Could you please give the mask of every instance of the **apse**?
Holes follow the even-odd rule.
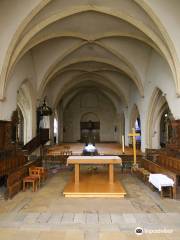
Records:
[[[95,88],[92,86],[86,86],[78,89],[70,98],[68,93],[58,105],[59,111],[63,120],[63,131],[61,132],[63,141],[64,142],[115,142],[119,140],[120,136],[120,123],[119,114],[115,105],[110,97],[106,92],[101,89]],[[63,111],[59,110],[62,109],[63,107]]]

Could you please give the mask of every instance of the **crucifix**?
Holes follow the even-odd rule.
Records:
[[[134,165],[136,165],[136,137],[139,136],[140,136],[140,134],[135,132],[135,128],[132,128],[132,133],[128,134],[129,137],[132,137],[133,142],[133,146],[134,158]]]

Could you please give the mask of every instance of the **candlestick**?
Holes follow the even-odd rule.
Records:
[[[125,151],[124,140],[124,135],[122,135],[122,149],[123,155]]]

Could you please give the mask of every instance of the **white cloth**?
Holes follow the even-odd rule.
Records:
[[[70,156],[69,155],[68,160],[88,160],[92,161],[93,159],[96,160],[108,160],[106,161],[111,160],[113,160],[118,161],[122,159],[118,156],[113,156],[115,155],[111,156],[98,156],[100,155],[96,156],[81,156],[77,155],[79,156]]]
[[[149,178],[149,182],[154,186],[160,191],[161,191],[161,187],[172,186],[173,188],[174,182],[171,178],[170,178],[165,175],[161,174],[150,174]]]
[[[91,144],[88,144],[87,147],[86,145],[84,149],[88,152],[94,152],[96,149],[96,147]]]

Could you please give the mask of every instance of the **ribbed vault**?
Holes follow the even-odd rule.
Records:
[[[109,1],[91,0],[73,0],[68,1],[60,0],[48,0],[44,1],[38,1],[20,23],[9,44],[4,61],[0,78],[1,92],[1,98],[5,97],[5,90],[16,66],[21,59],[28,54],[31,54],[34,64],[37,79],[38,97],[40,98],[44,95],[49,83],[59,79],[58,85],[66,86],[62,79],[64,72],[68,73],[70,79],[73,81],[78,78],[82,79],[83,71],[85,75],[85,79],[99,78],[103,78],[110,84],[109,89],[115,93],[115,85],[119,84],[118,89],[121,96],[126,102],[128,99],[128,92],[121,86],[121,82],[126,80],[125,84],[134,85],[139,95],[144,97],[144,87],[146,80],[145,76],[148,63],[148,58],[153,50],[165,59],[169,66],[173,75],[177,93],[180,92],[178,69],[179,67],[179,61],[171,40],[161,23],[146,1],[140,0],[113,0]],[[101,65],[101,68],[89,70],[88,64]],[[119,74],[118,82],[115,75]],[[76,76],[74,79],[74,72]]]

